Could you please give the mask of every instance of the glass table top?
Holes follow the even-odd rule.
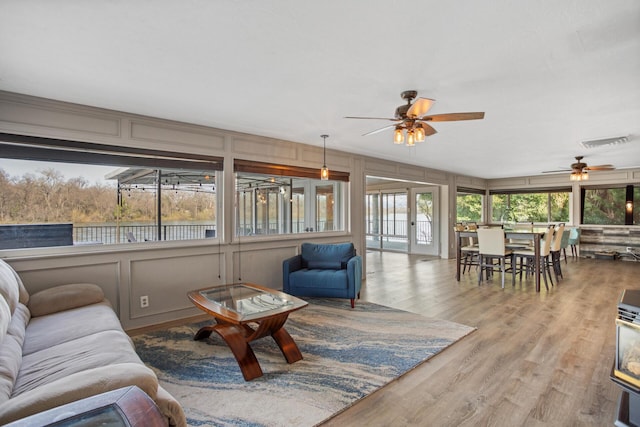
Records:
[[[265,312],[289,306],[293,306],[294,302],[268,292],[241,284],[226,286],[199,291],[200,295],[209,301],[243,316]]]

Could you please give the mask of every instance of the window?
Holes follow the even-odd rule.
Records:
[[[367,221],[366,228],[366,243],[368,248],[373,249],[377,249],[408,250],[407,218],[408,214],[408,200],[407,191],[401,192],[371,192],[366,195],[366,215]]]
[[[570,189],[559,189],[555,190],[524,192],[509,192],[491,191],[491,214],[492,222],[498,223],[503,221],[503,217],[507,214],[509,208],[516,222],[532,222],[537,223],[560,222],[569,222],[570,218]]]
[[[345,230],[346,206],[346,183],[349,174],[331,171],[331,180],[323,181],[319,179],[319,170],[306,168],[293,167],[246,161],[237,159],[234,163],[236,175],[236,236],[287,234],[291,233],[337,231]]]
[[[456,222],[482,222],[482,218],[484,197],[484,190],[470,189],[458,188],[456,199]]]
[[[132,242],[197,239],[215,236],[218,229],[217,219],[218,201],[216,182],[218,171],[222,169],[222,159],[204,156],[193,158],[183,154],[118,147],[53,139],[0,134],[0,223],[1,249],[54,246],[114,244]]]
[[[640,186],[636,185],[630,185],[625,187],[589,188],[583,188],[582,211],[582,223],[587,224],[610,225],[629,225],[640,224],[639,220],[640,216]]]

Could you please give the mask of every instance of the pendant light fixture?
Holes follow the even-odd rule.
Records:
[[[326,138],[330,136],[325,134],[320,136],[323,138],[323,165],[322,167],[320,176],[321,180],[328,180],[329,178],[329,170],[326,165]]]

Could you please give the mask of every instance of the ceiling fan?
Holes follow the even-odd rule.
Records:
[[[394,143],[401,144],[405,141],[405,136],[403,132],[406,132],[406,145],[411,146],[415,145],[415,142],[423,142],[426,136],[431,136],[437,132],[428,122],[437,122],[484,119],[484,112],[449,113],[445,114],[425,115],[435,102],[435,100],[427,98],[417,98],[415,102],[411,103],[417,96],[417,91],[413,90],[402,91],[401,96],[407,103],[396,108],[394,118],[364,117],[344,117],[350,119],[390,120],[394,123],[379,129],[364,134],[363,136],[374,134],[391,128],[395,128],[394,135]]]
[[[541,173],[546,173],[571,172],[570,180],[575,181],[579,181],[588,180],[589,176],[587,171],[600,171],[613,170],[616,168],[612,165],[607,164],[603,165],[589,166],[585,163],[581,162],[584,156],[575,156],[576,162],[570,165],[570,169],[563,169],[552,171],[544,171]]]

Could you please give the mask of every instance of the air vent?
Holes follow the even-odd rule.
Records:
[[[626,136],[621,136],[619,137],[615,137],[596,140],[584,141],[580,143],[583,147],[588,149],[606,146],[617,145],[624,144],[629,142],[629,138]]]

